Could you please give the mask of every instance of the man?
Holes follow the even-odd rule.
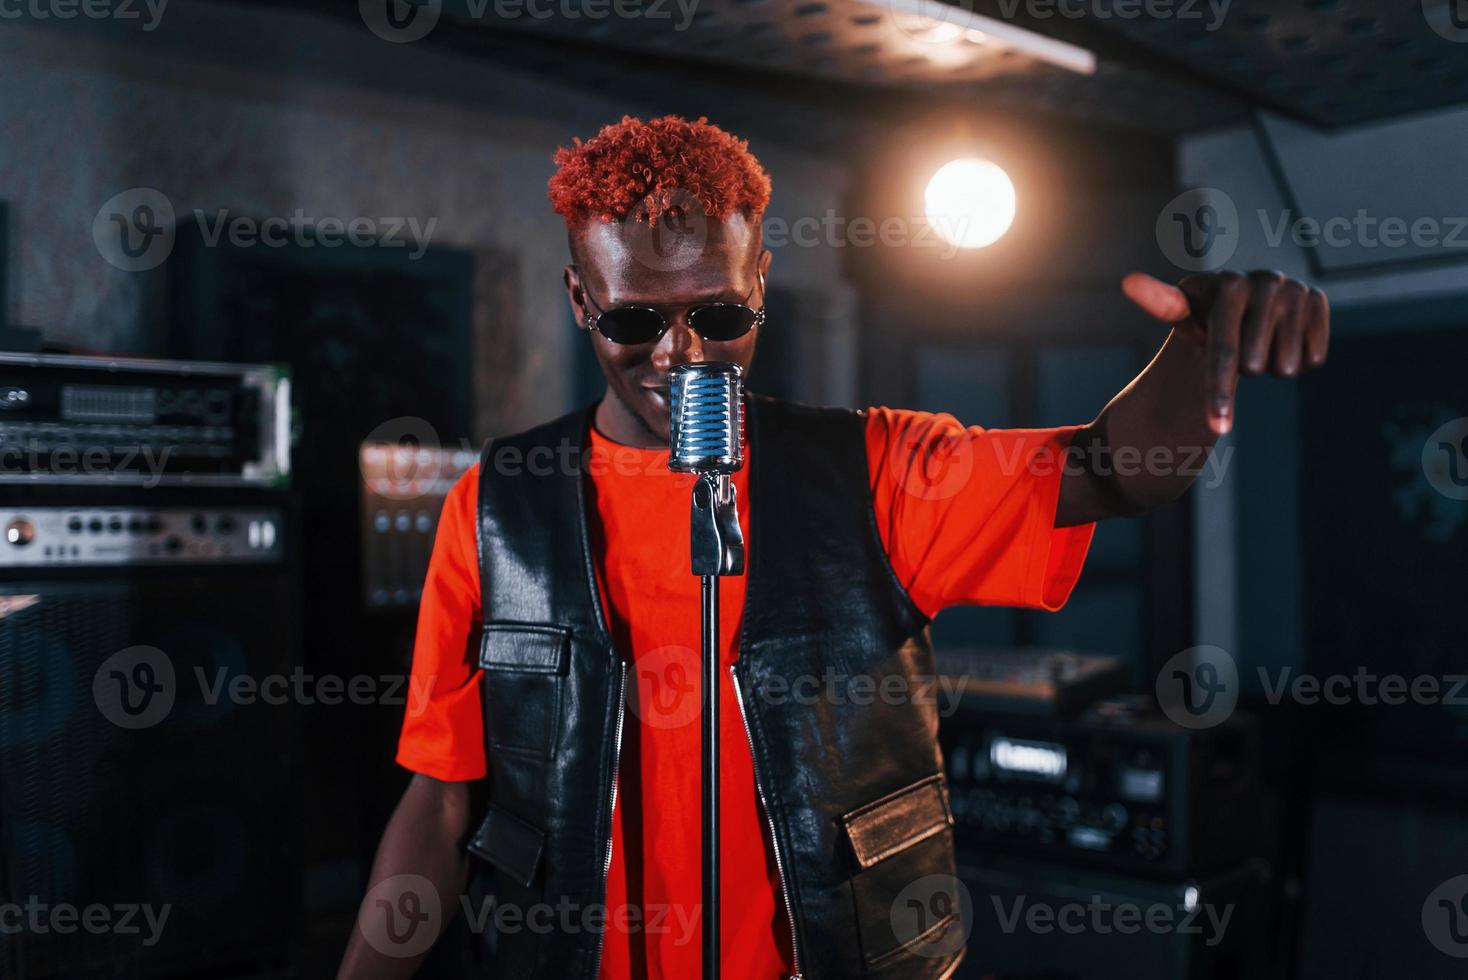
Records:
[[[492,889],[501,976],[689,978],[700,973],[698,581],[686,567],[690,476],[667,471],[669,369],[693,360],[753,363],[772,257],[758,233],[771,185],[745,144],[704,121],[665,117],[646,123],[628,118],[559,153],[549,196],[568,226],[571,256],[564,287],[607,378],[607,395],[595,406],[494,444],[448,496],[423,596],[414,662],[415,690],[430,690],[405,720],[398,760],[415,774],[385,833],[341,977],[410,976],[427,947],[404,927],[437,907],[434,931],[458,911],[470,877]],[[722,580],[722,968],[726,978],[950,976],[963,950],[949,905],[954,855],[931,690],[933,666],[924,626],[944,606],[972,602],[1059,609],[1075,584],[1097,519],[1144,513],[1180,495],[1198,469],[1107,466],[1121,452],[1142,459],[1194,460],[1230,428],[1239,374],[1293,375],[1325,361],[1329,316],[1323,294],[1275,274],[1191,276],[1176,287],[1134,273],[1121,284],[1129,298],[1172,331],[1152,363],[1089,424],[1048,430],[983,430],[946,416],[876,407],[860,413],[749,398],[748,465],[734,476],[749,553],[747,576]]]

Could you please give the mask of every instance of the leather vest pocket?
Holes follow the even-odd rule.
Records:
[[[563,689],[570,660],[571,628],[552,624],[493,622],[483,625],[478,665],[484,670],[483,689],[486,734],[491,752],[499,751],[545,761],[554,757],[561,721]]]
[[[962,929],[951,828],[953,820],[942,775],[937,773],[841,817],[856,868],[851,878],[863,956],[869,974],[886,974],[888,967],[898,970],[891,975],[908,975],[917,962],[939,963],[953,958],[963,945],[952,930]],[[907,963],[906,972],[896,964]]]
[[[516,817],[497,804],[491,803],[487,815],[467,846],[471,852],[488,861],[523,887],[530,888],[534,879],[544,847],[545,835],[543,831]]]

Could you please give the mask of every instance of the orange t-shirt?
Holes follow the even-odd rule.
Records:
[[[699,700],[700,580],[687,570],[688,516],[693,476],[667,470],[667,450],[638,449],[614,443],[592,427],[588,485],[589,517],[597,578],[617,649],[633,661],[614,815],[601,978],[685,978],[701,972],[701,804]],[[1080,573],[1095,525],[1055,529],[1062,455],[1076,429],[1002,430],[965,427],[948,415],[873,407],[867,413],[866,444],[876,524],[893,569],[917,607],[929,617],[954,604],[992,604],[1056,610],[1065,602]],[[479,468],[476,464],[454,485],[445,502],[420,606],[410,699],[396,760],[408,769],[447,781],[477,780],[487,774],[480,696],[481,672],[474,661],[481,611],[475,530]],[[746,585],[743,576],[720,580],[721,718],[721,884],[722,973],[731,980],[771,980],[792,973],[789,926],[755,785],[752,759],[727,666],[735,661]],[[751,517],[747,468],[734,475],[746,543]]]

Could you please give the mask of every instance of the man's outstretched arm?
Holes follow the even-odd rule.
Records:
[[[1288,378],[1324,363],[1329,341],[1329,307],[1324,293],[1274,272],[1223,273],[1189,276],[1174,287],[1149,276],[1134,273],[1123,280],[1123,291],[1143,310],[1174,329],[1156,356],[1143,372],[1107,405],[1095,421],[1077,432],[1060,490],[1056,526],[1072,526],[1114,516],[1138,516],[1176,498],[1192,483],[1218,437],[1230,431],[1234,417],[1234,397],[1239,375],[1267,374]]]
[[[339,980],[392,980],[412,977],[430,948],[415,931],[419,928],[431,928],[435,937],[445,929],[467,884],[468,858],[464,844],[470,828],[470,783],[448,782],[415,773],[387,825],[374,860],[368,890],[337,975]],[[425,878],[437,892],[437,906],[444,914],[436,921],[411,922],[424,906],[423,896],[413,893],[422,883]]]

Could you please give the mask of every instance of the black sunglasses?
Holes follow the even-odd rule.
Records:
[[[669,329],[670,321],[658,310],[650,306],[622,305],[603,311],[582,283],[582,294],[596,312],[586,314],[583,325],[586,330],[596,329],[611,342],[626,345],[643,344],[658,340]],[[706,341],[723,342],[737,340],[765,322],[764,307],[756,310],[746,304],[757,288],[763,296],[764,280],[761,272],[756,285],[742,303],[719,302],[698,304],[688,307],[685,316],[687,324]]]

